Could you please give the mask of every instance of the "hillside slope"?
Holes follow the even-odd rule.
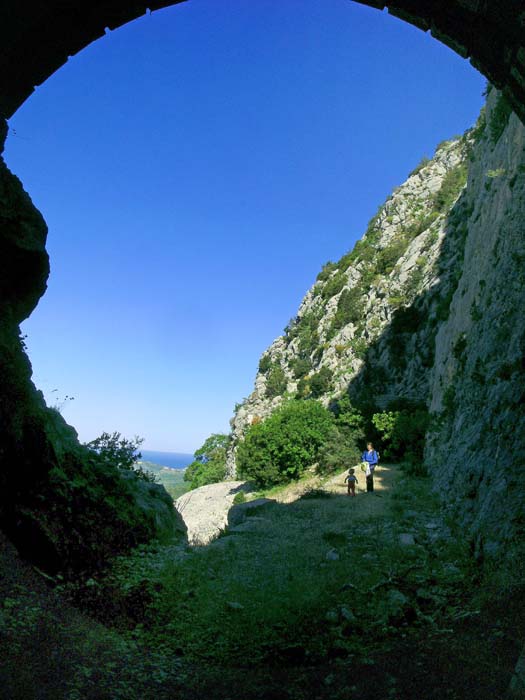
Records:
[[[426,404],[433,415],[424,458],[453,515],[467,527],[478,556],[499,556],[503,550],[509,559],[518,558],[525,526],[525,505],[521,496],[525,483],[525,383],[524,379],[525,321],[523,314],[525,245],[523,222],[525,218],[525,129],[496,90],[489,90],[487,107],[475,127],[460,138],[440,145],[431,161],[425,160],[380,208],[355,248],[335,263],[327,263],[301,303],[296,317],[261,357],[253,393],[239,407],[232,421],[233,444],[228,457],[228,473],[235,474],[235,450],[251,424],[265,418],[289,398],[317,398],[325,405],[346,393],[356,405],[371,401],[380,411],[399,398]]]

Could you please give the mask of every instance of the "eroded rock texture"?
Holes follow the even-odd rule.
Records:
[[[439,416],[427,447],[427,459],[438,488],[456,516],[462,520],[475,539],[478,553],[488,555],[500,555],[503,548],[508,555],[523,541],[525,533],[525,181],[525,128],[513,114],[498,139],[489,129],[474,150],[465,196],[468,226],[461,277],[451,303],[448,319],[440,326],[436,339],[436,353],[429,408]],[[487,106],[487,122],[493,122],[498,97],[493,92]]]

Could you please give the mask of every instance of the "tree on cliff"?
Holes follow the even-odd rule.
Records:
[[[192,489],[211,483],[217,483],[225,479],[226,473],[226,459],[228,447],[232,438],[228,435],[219,433],[220,434],[212,434],[195,453],[195,459],[186,469],[184,476],[184,480],[189,482]]]
[[[276,411],[263,422],[252,424],[246,434],[244,441],[239,444],[237,452],[237,466],[241,476],[252,479],[260,486],[282,483],[298,478],[305,470],[316,462],[321,448],[328,438],[334,425],[332,414],[314,399],[304,401],[289,401]]]

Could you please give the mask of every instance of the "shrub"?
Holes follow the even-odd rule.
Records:
[[[296,379],[299,379],[303,377],[308,374],[311,369],[311,362],[309,358],[305,357],[297,357],[290,362],[290,366],[293,372]]]
[[[318,398],[332,389],[333,371],[325,366],[320,369],[317,373],[312,375],[309,380],[310,392],[310,396],[313,398]]]
[[[376,272],[382,275],[390,274],[396,264],[406,251],[408,246],[409,242],[405,237],[396,237],[390,244],[378,252],[376,266]]]
[[[328,280],[333,271],[337,268],[336,264],[330,261],[324,264],[321,271],[317,276],[317,281],[324,281]]]
[[[405,333],[413,333],[418,331],[422,320],[422,313],[414,306],[410,306],[408,307],[400,308],[396,310],[392,317],[391,328],[391,332],[396,336]],[[397,337],[394,342],[398,342]]]
[[[226,460],[228,448],[231,442],[231,437],[227,434],[212,434],[195,453],[195,460],[185,469],[184,480],[190,482],[190,488],[192,489],[212,483],[216,483],[224,480],[226,475]]]
[[[343,290],[339,298],[336,312],[332,320],[330,328],[328,332],[328,337],[333,337],[336,332],[350,323],[355,324],[364,317],[364,305],[362,300],[363,294],[362,290],[357,286],[352,288]]]
[[[414,239],[418,236],[425,231],[429,229],[433,222],[437,219],[439,215],[439,211],[432,211],[431,213],[424,217],[418,219],[408,226],[405,231],[405,235],[410,241]]]
[[[359,461],[360,450],[354,437],[349,431],[345,431],[342,427],[334,426],[319,451],[317,467],[317,471],[322,474],[328,474],[352,466]]]
[[[365,357],[368,347],[367,339],[358,337],[354,337],[350,342],[350,347],[354,354],[357,358],[362,359]]]
[[[422,461],[426,433],[429,425],[429,415],[427,409],[422,407],[386,411],[374,414],[372,418],[372,422],[381,435],[385,457],[393,459],[403,459],[408,462],[416,463]]]
[[[269,354],[264,354],[261,358],[259,362],[259,366],[258,368],[260,373],[265,374],[271,369],[273,363]]]
[[[323,311],[320,310],[315,312],[311,311],[306,313],[302,316],[295,319],[293,326],[289,326],[287,334],[289,340],[293,340],[294,338],[298,338],[298,348],[299,356],[303,357],[308,357],[317,349],[319,342],[318,328],[320,316]]]
[[[336,295],[342,290],[345,285],[347,278],[343,271],[338,271],[328,280],[322,290],[321,294],[323,299],[327,299],[331,298]]]
[[[42,451],[41,460],[50,467],[44,475],[40,475],[36,491],[30,492],[32,499],[18,510],[16,527],[12,530],[13,539],[19,538],[16,544],[31,556],[33,563],[49,573],[60,572],[68,578],[72,573],[98,569],[117,554],[156,537],[172,537],[175,524],[173,501],[163,487],[154,483],[149,473],[142,479],[135,469],[136,446],[139,439],[127,440],[116,433],[105,433],[94,441],[96,449],[77,444],[75,433],[55,411],[47,410],[44,414],[49,432],[60,437],[60,450]],[[53,455],[53,462],[45,462],[48,453]],[[109,455],[114,448],[115,462]],[[28,483],[26,488],[34,488],[36,484]]]
[[[136,464],[142,456],[138,449],[145,439],[136,436],[132,439],[125,438],[118,432],[109,433],[105,432],[91,442],[85,444],[86,447],[96,453],[100,462],[105,465],[127,470],[133,470],[137,475],[141,479],[148,482],[158,482],[156,475]]]
[[[318,402],[313,400],[305,401],[289,401],[276,411],[262,423],[252,426],[247,430],[245,438],[239,445],[237,451],[237,463],[239,472],[242,477],[253,479],[259,487],[288,482],[298,478],[306,469],[317,461],[319,450],[326,440],[333,425],[333,419],[329,411]]]
[[[266,390],[266,396],[270,399],[283,394],[286,390],[287,386],[287,381],[285,373],[281,366],[277,364],[273,364],[267,375]]]
[[[433,201],[434,209],[440,213],[450,208],[459,195],[466,183],[467,179],[467,164],[461,163],[455,167],[450,169],[445,176],[439,190],[434,196]]]

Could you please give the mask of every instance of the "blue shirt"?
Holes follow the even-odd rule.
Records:
[[[365,450],[360,458],[364,462],[368,462],[370,467],[371,471],[373,471],[378,462],[378,456],[375,450],[370,451]]]

